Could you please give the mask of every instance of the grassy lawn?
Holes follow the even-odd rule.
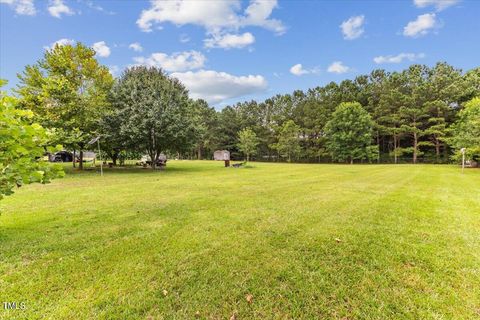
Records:
[[[48,185],[29,185],[1,201],[0,232],[0,301],[25,302],[27,310],[0,310],[0,318],[17,319],[229,319],[234,313],[240,319],[480,319],[480,170],[469,169],[462,175],[457,167],[418,165],[376,165],[254,164],[253,168],[222,168],[223,162],[171,161],[166,171],[152,171],[141,169],[107,169],[103,179],[95,172],[73,173]],[[254,295],[252,303],[247,302],[246,294]]]

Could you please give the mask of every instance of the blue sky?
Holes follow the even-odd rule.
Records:
[[[254,99],[261,100],[278,93],[289,93],[296,89],[305,89],[367,73],[376,68],[400,70],[415,62],[431,65],[442,60],[465,70],[480,66],[480,53],[480,1],[453,0],[353,1],[334,0],[328,1],[196,1],[62,0],[0,0],[0,77],[9,80],[8,89],[17,84],[16,74],[42,57],[44,50],[56,42],[65,43],[79,41],[96,49],[98,60],[118,76],[125,67],[137,64],[155,65],[163,68],[186,84],[194,98],[203,98],[218,108],[239,101]]]

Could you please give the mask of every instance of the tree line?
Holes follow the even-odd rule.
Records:
[[[356,103],[367,113],[372,122],[364,130],[371,135],[370,149],[370,153],[364,150],[357,156],[353,156],[354,160],[360,160],[397,163],[401,161],[416,162],[421,161],[439,163],[449,162],[451,158],[460,147],[458,139],[454,139],[457,133],[454,124],[467,103],[480,95],[480,67],[464,72],[441,61],[431,68],[424,65],[412,65],[408,69],[398,72],[388,72],[384,70],[374,70],[368,75],[361,75],[352,80],[344,80],[338,84],[334,82],[305,91],[297,90],[291,94],[277,95],[262,102],[252,101],[239,103],[226,107],[217,113],[208,144],[198,144],[199,154],[204,153],[210,154],[215,148],[223,147],[237,153],[238,132],[250,127],[259,139],[256,156],[257,160],[270,160],[293,159],[297,161],[311,162],[350,161],[343,156],[338,157],[338,152],[349,149],[332,137],[332,121],[343,121],[344,125],[351,121],[350,127],[344,128],[345,132],[356,132],[366,116],[361,112],[361,118],[338,120],[338,108],[344,103]],[[290,136],[294,141],[282,143],[286,136]],[[475,124],[465,126],[478,129],[478,117]]]
[[[46,152],[55,152],[62,148],[79,151],[79,168],[83,167],[83,150],[95,148],[87,144],[92,138],[99,137],[105,154],[114,164],[127,158],[136,159],[142,155],[148,154],[154,169],[161,154],[192,159],[211,159],[215,150],[228,149],[233,157],[269,161],[338,162],[383,162],[418,161],[442,163],[460,159],[462,149],[467,159],[478,163],[480,159],[480,67],[464,72],[441,61],[433,67],[414,65],[400,72],[377,71],[338,83],[334,82],[305,91],[297,90],[291,94],[277,95],[262,102],[250,101],[228,106],[218,111],[203,100],[192,100],[184,85],[158,68],[134,67],[126,69],[118,79],[114,79],[107,68],[98,63],[93,49],[79,43],[75,45],[57,45],[44,53],[44,57],[18,75],[20,80],[14,96],[0,91],[0,198],[13,192],[14,188],[33,182],[48,183],[51,179],[64,175],[61,167],[48,165],[43,159]],[[0,80],[0,88],[6,81]]]
[[[258,161],[343,162],[426,162],[443,163],[451,161],[462,147],[468,147],[469,157],[478,160],[480,153],[478,141],[478,101],[473,98],[480,96],[480,67],[464,72],[444,62],[431,67],[416,64],[398,73],[379,70],[337,83],[333,82],[304,91],[297,90],[290,94],[276,95],[261,102],[253,100],[228,106],[218,111],[202,100],[192,100],[183,84],[160,69],[139,66],[126,69],[118,79],[114,79],[106,67],[99,64],[92,49],[78,43],[74,45],[57,46],[45,52],[44,58],[23,70],[17,91],[20,108],[31,110],[35,115],[35,120],[52,133],[52,143],[61,143],[66,149],[84,151],[90,138],[101,136],[101,146],[113,163],[132,154],[148,154],[154,164],[161,153],[192,159],[211,159],[214,151],[221,149],[229,150],[234,158],[253,158]],[[464,112],[469,103],[474,111]],[[469,136],[460,139],[460,133]]]

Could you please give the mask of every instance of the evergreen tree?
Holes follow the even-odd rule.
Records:
[[[426,97],[425,98],[426,87],[425,89],[427,73],[428,71],[425,66],[417,65],[411,65],[407,71],[402,72],[401,76],[404,84],[401,90],[403,94],[402,99],[403,104],[399,109],[399,116],[401,120],[401,133],[405,136],[411,138],[411,144],[407,147],[401,148],[399,152],[412,154],[412,160],[415,165],[419,156],[423,155],[423,151],[419,147],[432,145],[430,143],[419,140],[426,134],[425,129],[427,120],[429,116],[427,108],[425,107]]]
[[[300,153],[301,149],[300,144],[300,127],[292,120],[287,120],[279,130],[277,137],[278,141],[277,143],[272,144],[271,148],[277,150],[282,157],[286,157],[288,162],[291,162],[292,158],[296,157]]]
[[[447,123],[453,119],[454,108],[458,107],[462,93],[464,89],[464,82],[460,70],[455,69],[444,62],[437,63],[435,67],[430,70],[428,79],[426,83],[426,99],[425,106],[429,114],[428,123],[428,128],[424,131],[435,148],[436,161],[440,163],[441,151],[442,147],[446,154]]]
[[[193,101],[194,117],[193,119],[195,128],[195,150],[197,155],[197,159],[201,160],[208,154],[210,158],[218,144],[217,130],[218,126],[218,115],[214,108],[209,106],[205,100],[198,99],[200,100]]]

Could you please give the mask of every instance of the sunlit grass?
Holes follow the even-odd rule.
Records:
[[[454,166],[272,164],[254,163],[252,168],[224,168],[222,162],[171,161],[166,171],[152,171],[144,169],[106,169],[103,179],[96,171],[69,173],[65,178],[46,185],[30,185],[1,201],[0,232],[0,301],[25,302],[27,310],[0,310],[0,318],[57,319],[193,319],[228,319],[235,313],[238,319],[404,319],[474,319],[480,316],[480,170],[467,170],[464,175]],[[246,294],[253,294],[253,303],[247,303]]]

